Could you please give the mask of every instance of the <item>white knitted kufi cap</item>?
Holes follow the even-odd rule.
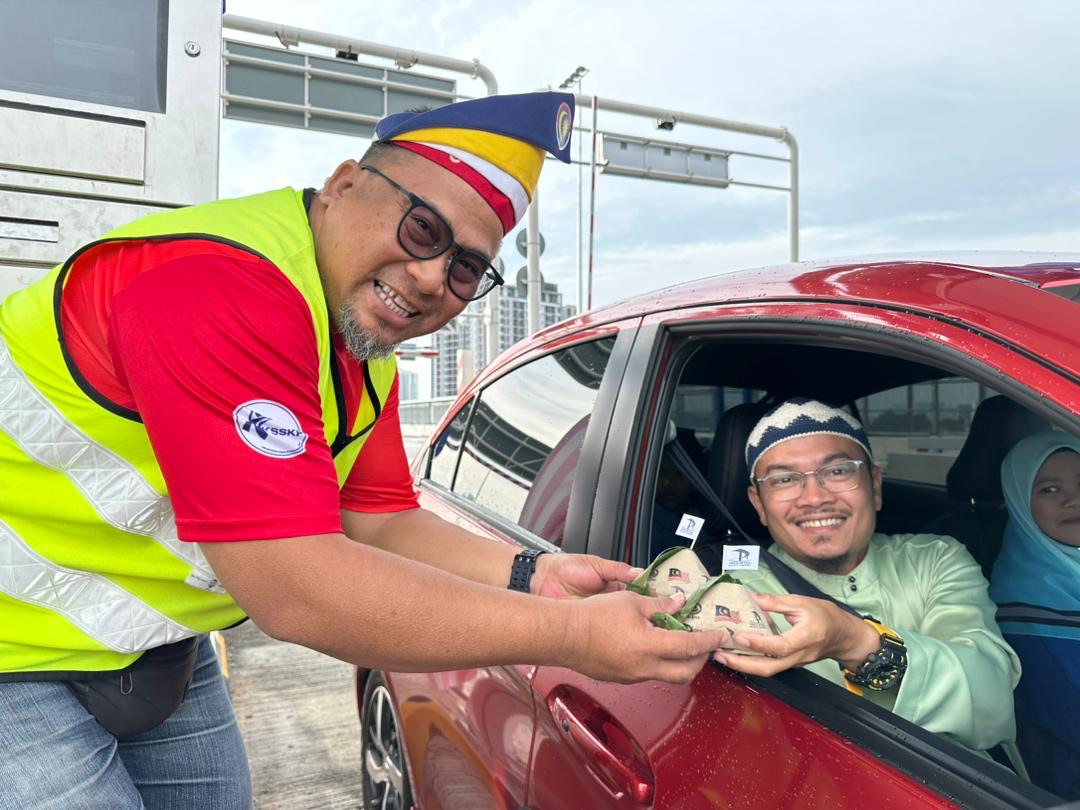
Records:
[[[746,445],[746,458],[749,477],[754,480],[754,469],[759,458],[771,448],[784,441],[805,436],[823,434],[836,435],[852,440],[866,451],[868,458],[872,458],[868,439],[861,423],[849,413],[816,400],[804,398],[793,398],[782,403],[767,412],[759,421],[751,432]]]

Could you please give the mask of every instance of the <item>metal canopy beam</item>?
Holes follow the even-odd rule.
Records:
[[[468,61],[365,41],[236,15],[225,14],[222,19],[224,28],[277,38],[283,46],[288,47],[304,43],[332,48],[337,52],[364,54],[392,60],[397,67],[405,69],[418,65],[424,65],[464,74],[484,81],[487,96],[498,92],[496,79],[492,71],[477,60]]]
[[[799,206],[798,147],[794,136],[785,128],[753,124],[665,108],[654,107],[593,96],[578,94],[576,98],[578,106],[589,105],[593,110],[593,133],[596,138],[596,113],[598,109],[652,119],[658,128],[670,130],[680,123],[768,138],[782,142],[788,148],[789,183],[787,188],[729,181],[730,185],[744,185],[785,191],[789,193],[788,217],[789,233],[789,261],[798,261],[799,251]]]
[[[327,57],[226,39],[223,51],[225,81],[222,95],[225,117],[262,123],[338,133],[370,138],[376,122],[386,115],[420,106],[440,106],[453,102],[457,95],[455,81],[339,58]]]

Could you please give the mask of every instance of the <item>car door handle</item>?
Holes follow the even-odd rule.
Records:
[[[591,772],[615,795],[628,795],[636,802],[647,805],[651,802],[655,785],[653,773],[641,748],[626,730],[609,714],[597,705],[581,705],[567,692],[559,692],[548,699],[549,708],[556,724],[573,749],[581,756]]]

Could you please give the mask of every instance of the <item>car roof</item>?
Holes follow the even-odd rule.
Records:
[[[905,302],[924,310],[953,311],[967,300],[963,288],[975,279],[983,279],[1014,295],[1022,288],[1051,290],[1070,285],[1080,285],[1080,256],[1067,257],[1050,254],[966,253],[932,257],[871,257],[812,261],[775,265],[723,274],[668,287],[621,301],[591,313],[593,322],[710,303],[801,298],[823,298],[856,302],[896,304]]]
[[[580,335],[595,335],[595,329],[616,322],[683,309],[700,308],[707,320],[710,307],[791,302],[870,306],[912,312],[951,322],[1055,360],[1055,365],[1080,375],[1080,335],[1073,326],[1080,310],[1080,255],[1013,251],[921,254],[840,258],[774,265],[727,273],[663,288],[584,313],[544,329],[513,346],[485,368],[469,388],[500,374],[505,365],[533,351],[575,340]],[[927,366],[894,364],[896,385],[939,376]],[[880,389],[886,383],[879,368],[848,394]],[[755,388],[756,375],[749,368],[742,383]],[[872,355],[868,355],[867,369],[875,367]],[[858,359],[849,353],[845,363]]]
[[[780,264],[717,275],[670,286],[595,309],[538,332],[527,344],[543,344],[566,334],[620,320],[691,307],[740,303],[759,303],[813,299],[835,303],[862,304],[921,312],[971,324],[994,334],[1004,328],[1003,338],[1015,337],[1015,327],[1036,332],[1048,330],[1048,324],[1063,325],[1074,320],[1080,312],[1072,307],[1080,301],[1080,255],[1022,252],[971,252],[881,257],[859,257]]]

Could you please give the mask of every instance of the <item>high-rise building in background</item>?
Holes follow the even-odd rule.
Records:
[[[402,368],[399,371],[399,399],[403,402],[416,400],[420,398],[419,389],[419,374],[415,371]]]
[[[472,370],[478,371],[488,363],[486,339],[484,319],[488,298],[470,304],[465,311],[444,328],[433,335],[433,347],[439,352],[433,363],[432,395],[436,397],[451,396],[457,393],[459,371],[464,351],[465,369],[467,373],[471,361]],[[499,311],[500,321],[499,347],[502,351],[528,335],[527,271],[523,266],[518,272],[515,283],[508,283],[501,288]],[[573,305],[564,305],[557,285],[543,281],[541,275],[541,297],[539,322],[541,329],[575,315],[576,309]]]

